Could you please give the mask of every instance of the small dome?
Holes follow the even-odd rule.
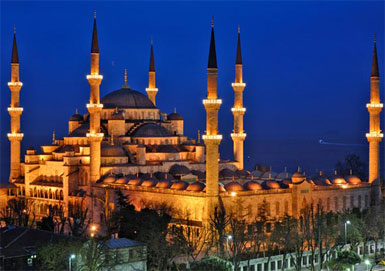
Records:
[[[243,191],[244,190],[242,185],[237,182],[233,181],[228,183],[224,186],[224,187],[226,191],[231,192]]]
[[[183,165],[178,164],[174,164],[174,165],[170,167],[169,172],[171,174],[175,176],[187,175],[188,174],[191,172],[189,168]]]
[[[249,181],[247,182],[243,185],[244,189],[244,190],[248,190],[252,191],[261,190],[262,188],[262,186],[258,183],[254,181]]]
[[[159,181],[156,185],[156,188],[169,188],[172,184],[172,182],[168,180],[163,180]]]
[[[170,173],[164,172],[156,172],[152,175],[157,179],[160,180],[172,180],[173,178],[173,177]]]
[[[315,185],[322,186],[326,186],[331,185],[331,183],[329,179],[327,177],[323,176],[319,176],[319,177],[313,180],[315,184]]]
[[[197,176],[198,180],[205,180],[206,176],[205,172],[204,172],[197,170],[191,170],[191,174],[192,174],[196,176]]]
[[[292,174],[292,178],[291,178],[293,183],[299,183],[305,180],[306,178],[306,176],[301,172],[296,172]]]
[[[123,113],[119,111],[117,112],[115,111],[111,116],[109,119],[112,120],[124,120],[124,118]]]
[[[133,131],[132,136],[135,137],[168,137],[173,136],[173,135],[169,130],[162,126],[154,123],[147,123],[140,126],[135,130]]]
[[[284,179],[280,182],[282,183],[289,186],[292,184],[292,180],[290,179]]]
[[[343,178],[339,176],[334,176],[331,181],[332,184],[346,184],[346,180]]]
[[[244,169],[243,170],[239,170],[235,171],[235,175],[239,178],[247,178],[250,174],[250,172]]]
[[[265,180],[262,184],[263,189],[277,189],[281,188],[279,184],[275,181],[269,180]]]
[[[117,179],[113,176],[108,176],[102,181],[105,183],[114,183],[116,180]]]
[[[128,185],[136,186],[140,186],[141,184],[141,180],[139,179],[131,179],[128,181]]]
[[[197,181],[196,182],[189,184],[187,188],[186,187],[186,191],[191,191],[198,192],[202,191],[205,187],[206,185],[204,183]]]
[[[70,121],[82,121],[84,120],[82,115],[78,114],[75,114],[70,117]]]
[[[158,182],[155,180],[144,180],[141,185],[143,187],[152,187],[156,186]]]
[[[173,183],[170,188],[172,189],[179,190],[185,190],[187,188],[188,184],[187,182],[181,181],[177,181]]]
[[[222,169],[219,173],[219,177],[223,178],[227,179],[225,178],[231,179],[234,175],[235,177],[235,172],[230,169],[226,168]]]
[[[167,116],[167,120],[183,120],[182,116],[179,114],[175,112],[172,113],[171,113]]]
[[[127,177],[123,177],[125,176],[118,178],[115,183],[118,184],[127,184],[129,182],[129,178]]]
[[[218,188],[219,192],[226,192],[226,191],[223,184],[220,182],[219,181]],[[206,185],[205,188],[204,187],[203,192],[206,192]]]
[[[260,178],[263,174],[264,173],[258,170],[255,170],[251,172],[251,174],[253,177]]]
[[[352,175],[348,175],[350,176],[346,176],[346,178],[345,178],[348,183],[351,184],[355,185],[356,184],[360,184],[361,182],[360,178],[357,178],[359,177]]]
[[[124,152],[123,148],[118,145],[111,145],[105,142],[101,144],[101,156],[104,157],[126,157],[125,150]]]

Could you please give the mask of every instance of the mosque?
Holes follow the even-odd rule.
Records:
[[[379,78],[376,43],[374,47],[370,85],[371,98],[367,106],[370,117],[369,131],[366,135],[369,143],[369,179],[364,181],[353,175],[343,177],[336,175],[331,178],[321,175],[316,178],[309,178],[299,170],[292,174],[287,172],[277,173],[245,170],[243,164],[243,151],[246,134],[244,130],[243,117],[246,111],[243,102],[243,92],[246,86],[243,80],[240,30],[238,34],[235,67],[235,79],[232,85],[234,92],[234,105],[231,109],[234,117],[234,129],[230,136],[233,141],[234,161],[220,161],[218,148],[222,138],[218,130],[218,112],[222,103],[217,90],[217,62],[213,22],[211,29],[211,37],[207,70],[207,96],[202,105],[206,111],[206,130],[202,137],[203,141],[192,139],[184,135],[184,119],[178,112],[164,113],[157,107],[156,98],[157,93],[153,44],[151,43],[148,86],[145,94],[128,86],[126,74],[122,87],[101,97],[99,91],[103,78],[99,71],[99,50],[96,20],[96,15],[94,19],[90,58],[91,62],[90,73],[86,77],[90,86],[90,98],[87,106],[88,114],[81,115],[77,112],[68,120],[68,135],[62,138],[53,137],[52,144],[43,145],[39,151],[32,148],[27,149],[23,163],[20,154],[20,144],[24,136],[20,126],[20,120],[23,110],[19,102],[20,91],[23,85],[19,77],[19,60],[15,32],[11,60],[11,79],[8,85],[11,92],[11,100],[8,109],[11,120],[8,136],[10,143],[10,175],[8,183],[0,187],[0,208],[4,208],[11,198],[29,198],[31,211],[38,217],[46,216],[50,210],[63,211],[66,217],[79,208],[87,209],[92,223],[99,224],[116,207],[116,190],[122,191],[138,209],[159,204],[166,204],[174,208],[176,218],[188,218],[199,223],[205,222],[220,200],[228,210],[240,215],[247,215],[251,219],[258,214],[262,204],[266,204],[268,216],[272,219],[286,214],[299,216],[304,208],[311,203],[320,204],[328,211],[339,211],[355,207],[362,209],[381,200],[379,180],[379,144],[383,136],[380,129],[380,113],[383,107],[379,95]]]

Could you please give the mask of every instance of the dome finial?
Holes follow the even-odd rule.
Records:
[[[374,33],[374,43],[376,43],[376,33]]]
[[[16,33],[16,27],[14,23],[13,32],[15,35]]]
[[[200,134],[200,130],[198,130],[197,141],[198,144],[202,143],[200,141],[200,136],[201,138]]]
[[[96,7],[94,10],[94,19],[96,19]]]
[[[174,113],[177,113],[176,108],[175,106],[174,109]]]
[[[124,83],[122,87],[123,88],[129,88],[129,85],[127,83],[127,70],[125,67],[124,76]]]
[[[76,108],[75,113],[76,114],[78,114],[78,108]]]
[[[52,139],[52,144],[55,144],[55,139],[56,141],[55,134],[55,130],[53,130]]]
[[[151,45],[153,45],[153,41],[152,34],[150,38],[151,38]]]
[[[214,16],[212,16],[211,23],[211,27],[214,28]]]
[[[238,35],[240,32],[240,25],[238,25]]]

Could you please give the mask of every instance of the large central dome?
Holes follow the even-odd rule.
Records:
[[[104,108],[145,108],[150,109],[155,108],[154,104],[151,101],[147,96],[135,90],[125,87],[118,90],[116,90],[104,96],[101,100],[101,102],[104,106]]]

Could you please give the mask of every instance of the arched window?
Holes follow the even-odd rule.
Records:
[[[335,207],[334,205],[335,210],[333,211],[338,211],[338,206],[339,208],[338,203],[339,205],[338,200],[338,199],[336,196],[334,199],[335,203]]]
[[[276,215],[277,216],[281,215],[280,214],[280,203],[278,201],[275,203],[275,207],[276,211],[275,209]]]
[[[60,200],[63,200],[64,196],[63,198],[63,192],[64,191],[60,190]]]
[[[285,202],[285,208],[284,206],[285,210],[285,214],[289,214],[289,204],[287,200]]]
[[[354,207],[354,197],[352,194],[350,197],[350,208],[353,209]]]
[[[343,196],[343,210],[346,210],[346,196]]]
[[[365,207],[368,207],[369,205],[369,199],[368,195],[365,195]]]
[[[361,200],[362,201],[361,199],[361,195],[359,195],[358,198],[358,208],[360,208],[361,210],[362,204]]]
[[[327,198],[327,211],[331,211],[330,210],[331,205],[330,207],[331,204],[331,199],[329,198]]]

